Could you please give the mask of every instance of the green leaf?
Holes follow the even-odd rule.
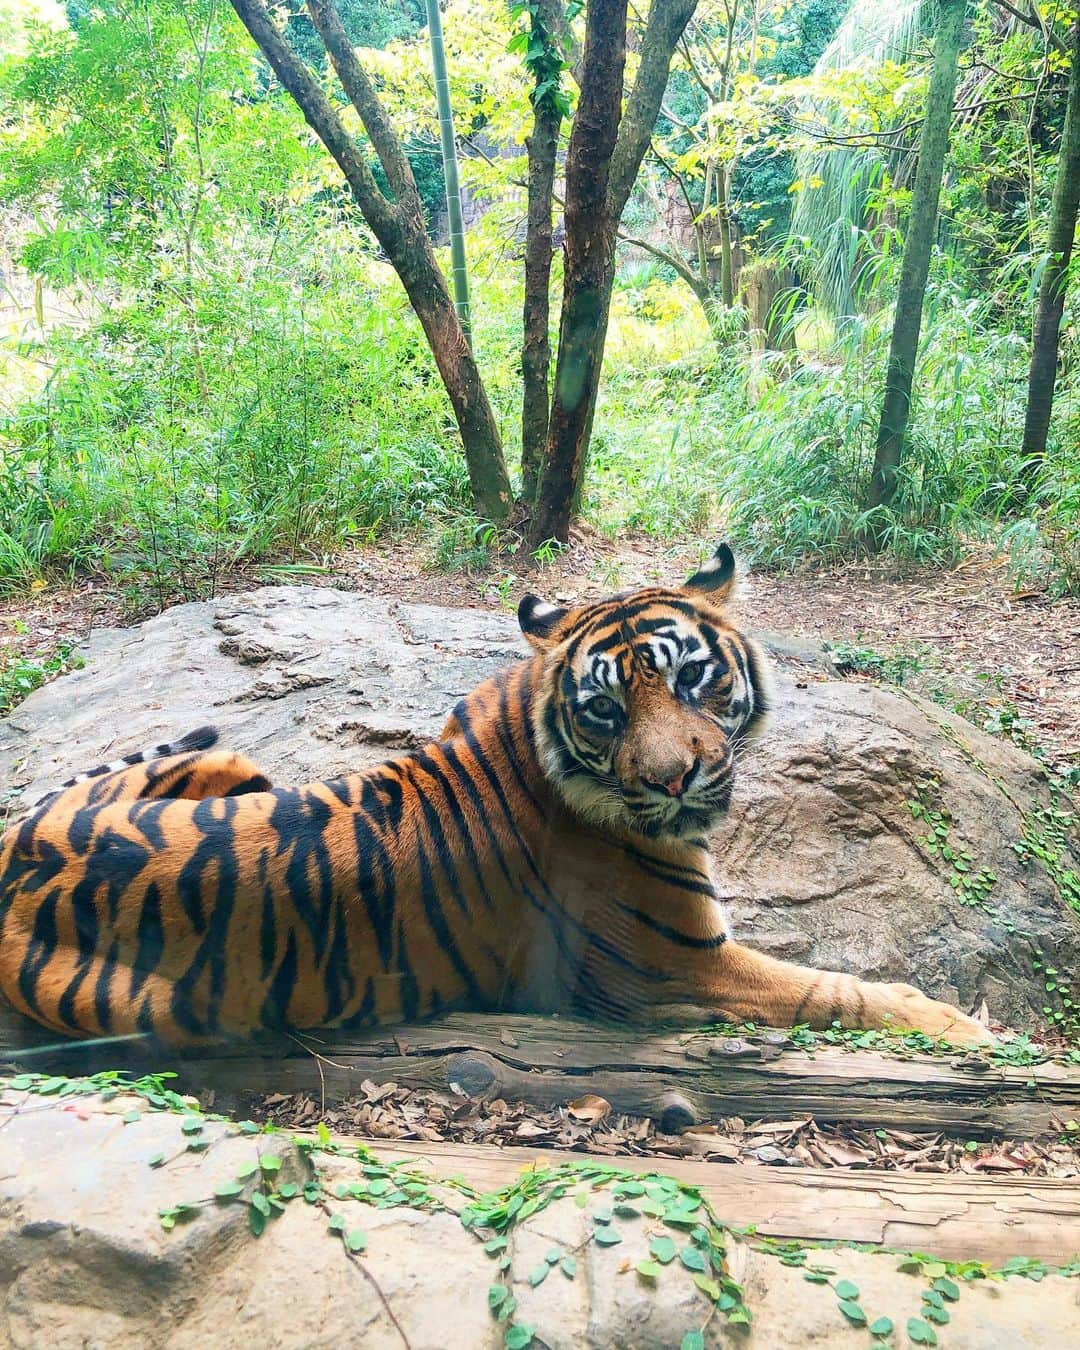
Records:
[[[932,1307],[940,1309],[944,1307],[944,1302],[940,1293],[933,1289],[922,1292],[922,1301]]]
[[[254,1160],[248,1160],[240,1164],[235,1175],[239,1179],[245,1179],[251,1177],[258,1169],[258,1163]]]
[[[858,1303],[850,1300],[840,1300],[838,1305],[840,1310],[847,1319],[854,1324],[860,1326],[865,1325],[867,1321],[865,1312]]]
[[[254,1122],[249,1120],[245,1120],[238,1123],[239,1131],[245,1134],[258,1134],[261,1128]]]
[[[721,1291],[719,1285],[716,1280],[706,1275],[698,1274],[694,1278],[694,1282],[698,1289],[714,1302],[719,1300]]]
[[[955,1301],[959,1299],[960,1293],[959,1287],[953,1280],[944,1277],[940,1277],[934,1280],[933,1288],[949,1301]]]
[[[816,1284],[828,1284],[829,1278],[825,1273],[814,1270],[807,1270],[804,1274],[804,1279],[809,1282]]]
[[[340,1214],[336,1214],[331,1216],[328,1222],[328,1228],[330,1232],[344,1232],[346,1222],[344,1216]]]
[[[273,1173],[280,1170],[282,1163],[281,1158],[275,1155],[264,1155],[259,1158],[259,1167],[265,1173]]]
[[[594,1231],[594,1239],[598,1245],[614,1245],[620,1243],[622,1240],[621,1236],[617,1230],[609,1226],[599,1226]]]
[[[908,1335],[912,1342],[923,1345],[937,1345],[937,1338],[934,1328],[920,1318],[912,1317],[908,1319],[907,1327]]]
[[[212,1141],[208,1139],[191,1139],[186,1146],[186,1150],[191,1152],[200,1153],[208,1150]]]
[[[673,1240],[667,1236],[660,1236],[653,1239],[649,1248],[651,1254],[658,1261],[665,1265],[673,1261],[677,1253],[677,1249]]]
[[[530,1326],[514,1323],[507,1329],[505,1339],[506,1350],[522,1350],[532,1342],[534,1334],[534,1328]]]
[[[243,1193],[244,1187],[242,1183],[238,1181],[227,1181],[220,1184],[215,1188],[214,1193],[215,1198],[225,1200],[235,1198]]]
[[[574,1195],[574,1203],[577,1208],[582,1209],[586,1208],[588,1201],[588,1194],[585,1192],[579,1192]]]
[[[507,1297],[509,1292],[507,1288],[500,1284],[492,1284],[488,1290],[488,1306],[493,1311],[498,1309],[503,1303]]]
[[[684,1267],[689,1270],[703,1272],[707,1271],[708,1265],[704,1253],[698,1248],[694,1246],[685,1246],[678,1251],[680,1259]]]
[[[572,1279],[576,1275],[577,1264],[576,1259],[572,1256],[567,1256],[562,1258],[559,1264],[565,1276]]]
[[[258,1238],[265,1229],[269,1208],[267,1204],[265,1212],[253,1203],[248,1206],[249,1227],[253,1236]]]
[[[165,1162],[165,1154],[159,1152],[148,1159],[147,1162],[148,1166],[152,1168],[158,1168]]]
[[[270,1206],[269,1201],[265,1194],[260,1191],[255,1191],[251,1198],[251,1206],[265,1217],[269,1216],[270,1210]]]
[[[486,1254],[490,1255],[494,1255],[503,1250],[508,1244],[508,1238],[505,1236],[498,1236],[491,1239],[485,1243],[483,1249]]]
[[[293,1199],[298,1192],[299,1188],[296,1183],[286,1183],[279,1186],[276,1193],[282,1198],[286,1200]]]
[[[943,1263],[937,1262],[923,1264],[923,1270],[927,1277],[931,1279],[937,1278],[945,1275],[947,1268]]]
[[[645,1259],[638,1261],[635,1268],[640,1275],[650,1279],[658,1279],[662,1272],[662,1267],[654,1261]]]
[[[546,1278],[551,1267],[545,1262],[533,1270],[528,1277],[530,1285],[533,1287],[540,1285]]]
[[[181,1120],[181,1129],[183,1133],[189,1135],[196,1134],[202,1130],[204,1125],[204,1120],[198,1116],[188,1115]]]
[[[128,1124],[135,1123],[142,1119],[142,1114],[138,1109],[127,1111],[122,1117],[123,1123]]]
[[[924,1315],[928,1320],[940,1325],[946,1325],[950,1320],[950,1314],[946,1308],[928,1307],[924,1311]]]
[[[842,1300],[853,1300],[858,1298],[859,1294],[859,1288],[849,1280],[839,1280],[835,1286],[835,1292],[838,1298]]]
[[[345,1244],[348,1250],[352,1252],[362,1252],[366,1247],[366,1240],[365,1235],[362,1230],[354,1229],[348,1232],[345,1237]]]
[[[551,1247],[545,1255],[545,1261],[550,1265],[554,1265],[558,1263],[562,1254],[560,1247]]]
[[[894,1327],[893,1320],[886,1316],[878,1317],[868,1328],[871,1334],[880,1338],[885,1338],[892,1334]]]
[[[703,1332],[699,1330],[686,1332],[680,1344],[680,1350],[704,1350],[705,1342]]]
[[[391,1189],[391,1185],[390,1181],[384,1178],[377,1178],[371,1181],[367,1189],[369,1194],[375,1196],[380,1196],[385,1194]]]

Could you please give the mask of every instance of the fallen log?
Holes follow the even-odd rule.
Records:
[[[925,1253],[942,1260],[980,1260],[996,1267],[1014,1256],[1027,1256],[1053,1264],[1067,1264],[1080,1253],[1080,1190],[1073,1181],[979,1177],[876,1171],[823,1171],[663,1158],[604,1158],[564,1151],[471,1144],[341,1138],[345,1146],[363,1143],[385,1162],[409,1159],[437,1177],[459,1177],[481,1193],[513,1185],[527,1166],[552,1167],[578,1159],[637,1173],[655,1170],[699,1189],[722,1221],[738,1228],[753,1225],[759,1235],[808,1242],[839,1241],[878,1244],[890,1249]]]
[[[245,1042],[185,1055],[118,1042],[90,1045],[62,1041],[7,1010],[0,1009],[0,1061],[73,1073],[126,1066],[139,1071],[176,1067],[186,1092],[213,1091],[219,1104],[239,1107],[260,1094],[304,1092],[323,1102],[339,1101],[358,1091],[363,1081],[494,1096],[550,1109],[589,1092],[606,1098],[617,1112],[653,1117],[668,1131],[727,1115],[755,1119],[811,1114],[822,1123],[847,1122],[914,1130],[939,1130],[969,1138],[1028,1138],[1060,1128],[1060,1122],[1080,1117],[1080,1067],[1055,1063],[1024,1067],[994,1064],[988,1055],[909,1056],[820,1045],[812,1051],[792,1047],[783,1031],[746,1038],[635,1028],[535,1016],[452,1014],[430,1023],[359,1033],[308,1032],[293,1038]]]

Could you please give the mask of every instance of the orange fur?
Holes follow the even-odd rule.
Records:
[[[731,942],[711,881],[705,832],[726,807],[738,753],[760,723],[768,698],[764,657],[723,616],[731,569],[724,551],[680,590],[650,589],[567,612],[527,599],[521,625],[536,649],[533,659],[484,682],[457,706],[438,742],[360,774],[276,790],[240,755],[210,751],[156,759],[79,781],[48,800],[0,840],[0,989],[19,1010],[65,1035],[152,1034],[173,1042],[198,1043],[268,1028],[361,1025],[428,1016],[449,1007],[583,1011],[634,1019],[678,1003],[775,1024],[902,1026],[969,1040],[983,1039],[982,1029],[958,1011],[903,985],[878,985],[777,962]]]

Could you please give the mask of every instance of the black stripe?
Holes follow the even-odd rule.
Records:
[[[490,912],[494,909],[494,903],[486,884],[480,860],[473,842],[466,815],[458,803],[457,796],[437,760],[425,751],[420,751],[417,756],[418,765],[436,781],[443,794],[447,806],[452,811],[459,835],[486,909]],[[468,910],[463,908],[463,913],[468,914]],[[423,791],[417,786],[417,792]]]
[[[40,1013],[37,1001],[37,985],[41,972],[55,952],[57,940],[56,913],[60,893],[59,889],[54,889],[42,899],[38,907],[30,940],[25,951],[18,978],[19,993],[25,1005],[36,1013]]]
[[[157,970],[164,948],[164,935],[161,914],[160,893],[156,883],[152,882],[147,886],[138,923],[138,944],[132,967],[129,994],[130,1001],[134,1002],[142,988],[148,975]]]
[[[421,900],[428,923],[436,937],[442,950],[465,985],[470,1007],[479,1010],[488,1007],[490,1003],[477,984],[473,973],[465,962],[447,922],[435,884],[431,862],[417,826],[414,839],[419,872]]]
[[[296,983],[298,964],[295,934],[290,930],[284,955],[265,998],[260,1016],[261,1024],[266,1028],[279,1030],[289,1025],[287,1018],[288,1006]]]
[[[116,968],[116,959],[118,948],[117,940],[115,936],[101,965],[94,989],[94,1007],[96,1019],[104,1032],[112,1031],[112,1011],[110,999],[110,988],[111,980]]]
[[[646,913],[617,900],[618,907],[632,918],[676,945],[698,950],[714,950],[722,946],[727,939],[726,935],[722,933],[714,937],[704,938],[693,937],[658,920]]]

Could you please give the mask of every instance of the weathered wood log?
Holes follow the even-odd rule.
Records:
[[[1072,1261],[1080,1250],[1080,1190],[1073,1181],[978,1177],[875,1171],[823,1171],[661,1158],[596,1159],[595,1155],[517,1147],[499,1149],[488,1145],[344,1139],[343,1144],[364,1143],[385,1161],[415,1159],[435,1176],[460,1177],[479,1191],[492,1191],[515,1183],[524,1168],[556,1166],[569,1160],[600,1161],[632,1173],[655,1170],[701,1189],[720,1219],[734,1226],[754,1225],[760,1235],[814,1242],[833,1240],[872,1243],[903,1251],[916,1251],[946,1260],[980,1260],[999,1265],[1014,1255],[1031,1256],[1056,1265]]]
[[[782,1031],[751,1040],[579,1022],[555,1017],[453,1014],[431,1023],[360,1033],[305,1033],[292,1039],[241,1043],[184,1056],[122,1043],[86,1045],[59,1040],[8,1011],[0,1008],[0,1062],[84,1073],[107,1067],[160,1068],[169,1063],[179,1068],[185,1091],[214,1090],[218,1102],[237,1106],[258,1093],[302,1091],[333,1102],[358,1091],[364,1079],[439,1090],[455,1087],[471,1096],[488,1094],[541,1107],[560,1106],[587,1091],[606,1098],[618,1112],[647,1115],[679,1129],[700,1120],[736,1115],[751,1119],[810,1113],[823,1122],[853,1122],[918,1130],[941,1130],[967,1137],[1030,1137],[1055,1129],[1059,1121],[1080,1117],[1080,1068],[1053,1063],[1021,1068],[995,1065],[983,1055],[903,1058],[890,1054],[822,1046],[812,1053],[790,1047]]]

